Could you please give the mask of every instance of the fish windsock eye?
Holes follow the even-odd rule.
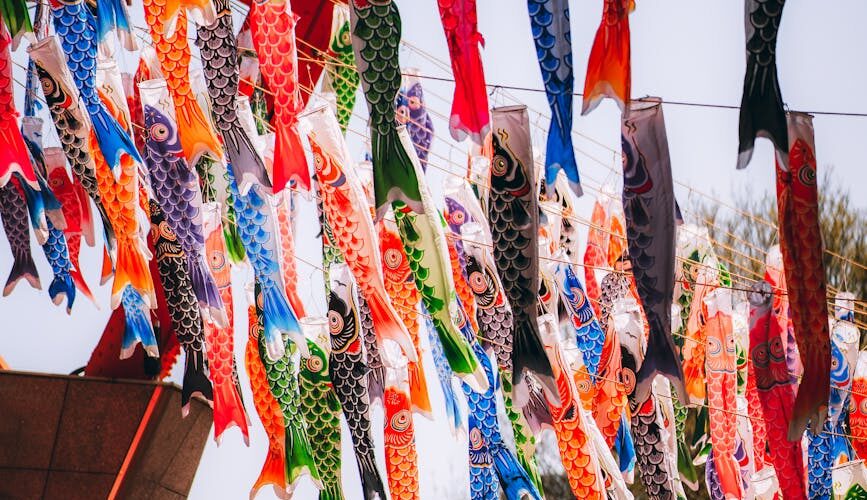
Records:
[[[335,311],[329,311],[328,314],[329,329],[331,334],[335,335],[341,332],[343,328],[344,324],[343,318],[340,314]]]
[[[159,142],[163,142],[169,138],[170,132],[167,126],[161,123],[158,123],[151,126],[149,130],[150,135],[152,139]]]
[[[402,261],[402,257],[399,251],[395,249],[391,248],[385,251],[384,255],[384,259],[386,266],[390,269],[398,269]]]
[[[491,171],[493,175],[499,176],[503,176],[507,174],[508,166],[508,162],[504,156],[500,155],[496,155],[493,159],[491,167]]]
[[[172,229],[167,222],[164,221],[159,224],[160,235],[164,238],[173,242],[176,238],[176,236]]]
[[[225,267],[226,261],[226,255],[222,252],[216,251],[211,253],[210,262],[212,270],[221,270]]]
[[[457,225],[460,225],[466,222],[466,215],[463,211],[459,210],[455,210],[450,217],[453,223]]]
[[[476,271],[471,273],[469,277],[469,284],[473,292],[480,294],[486,291],[487,285],[485,277],[481,271]]]
[[[399,123],[405,124],[409,119],[409,109],[405,106],[402,105],[396,109],[396,117]]]
[[[306,364],[307,368],[310,372],[317,373],[321,371],[323,367],[323,363],[321,359],[317,356],[314,355],[307,359]]]
[[[410,412],[407,410],[401,410],[394,415],[391,419],[390,425],[394,430],[398,432],[402,432],[406,431],[409,427],[412,418]]]
[[[408,99],[408,105],[410,110],[417,110],[421,108],[421,103],[422,105],[421,99],[417,96],[410,96]]]

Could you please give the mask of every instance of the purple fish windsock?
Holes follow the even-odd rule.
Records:
[[[548,187],[548,193],[553,192],[558,173],[562,169],[573,191],[579,196],[583,194],[573,147],[571,134],[573,119],[572,103],[573,99],[574,81],[568,0],[527,0],[531,24],[531,31],[533,36],[538,60],[552,117],[548,132],[545,163],[545,182]]]
[[[638,292],[648,323],[650,332],[645,360],[636,376],[636,397],[642,402],[649,394],[652,382],[658,373],[669,377],[682,402],[687,400],[679,357],[671,333],[671,306],[674,292],[676,243],[675,204],[670,160],[661,101],[658,97],[643,100],[631,102],[622,123],[622,148],[624,177],[623,203],[629,255]]]
[[[431,144],[434,136],[433,122],[427,111],[423,90],[418,74],[418,70],[414,68],[407,68],[404,73],[403,84],[397,99],[397,117],[398,121],[405,124],[422,167],[426,171]]]
[[[24,279],[34,288],[41,289],[38,273],[32,257],[30,246],[30,231],[28,225],[29,219],[24,194],[18,179],[14,179],[0,189],[0,215],[5,233],[13,255],[12,268],[3,290],[3,296],[8,296],[20,280]]]
[[[205,259],[202,202],[202,196],[196,172],[188,167],[177,131],[173,108],[165,80],[150,80],[139,84],[142,105],[144,110],[146,134],[146,156],[150,174],[151,186],[165,214],[167,220],[185,251],[192,284],[204,315],[213,319],[219,326],[225,326],[228,322],[221,296]]]

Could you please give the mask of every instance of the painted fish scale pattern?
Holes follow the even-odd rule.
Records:
[[[341,7],[337,7],[334,15],[345,19],[340,25],[333,37],[330,46],[335,55],[337,62],[326,64],[326,70],[332,87],[335,91],[337,98],[337,116],[341,129],[345,132],[351,118],[356,98],[357,89],[360,82],[360,76],[355,66],[355,58],[352,43],[349,13]],[[338,14],[338,8],[342,9],[342,14]]]
[[[406,392],[395,387],[387,386],[384,393],[385,421],[384,439],[385,443],[385,458],[388,475],[389,489],[393,498],[398,498],[402,500],[413,500],[419,498],[418,470],[417,465],[418,459],[409,396]]]
[[[383,394],[385,379],[385,367],[382,361],[379,351],[379,345],[374,328],[374,324],[369,307],[362,294],[359,293],[357,297],[359,322],[361,329],[365,355],[365,362],[370,371],[368,381],[368,386],[373,399],[381,399]]]
[[[585,367],[590,374],[594,376],[598,374],[600,359],[605,340],[605,335],[599,325],[593,309],[580,281],[575,273],[572,265],[559,263],[556,272],[559,279],[560,291],[569,312],[572,325],[575,330],[577,344],[581,352]]]
[[[214,123],[220,131],[224,132],[233,128],[241,126],[237,116],[235,103],[238,92],[239,74],[236,60],[238,51],[233,31],[232,14],[228,0],[215,0],[214,4],[219,15],[213,25],[200,27],[197,31],[197,43],[203,63],[203,72],[208,91]]]
[[[665,448],[662,442],[662,429],[659,424],[657,401],[652,395],[648,400],[643,403],[632,416],[631,428],[635,446],[637,459],[637,470],[650,500],[675,500],[675,495],[671,488]]]
[[[498,365],[501,371],[511,373],[512,367],[512,336],[514,327],[512,311],[505,299],[496,274],[496,270],[487,265],[473,255],[467,256],[466,270],[469,283],[477,305],[477,318],[482,336],[482,341],[490,345],[496,356]]]
[[[356,48],[360,58],[357,62],[370,112],[371,125],[381,135],[387,135],[389,131],[394,128],[396,122],[394,102],[400,88],[401,78],[398,55],[401,25],[399,15],[393,1],[373,3],[357,0],[352,0],[354,12],[359,18],[353,28],[354,34],[361,42]],[[362,9],[361,4],[367,4]]]
[[[307,431],[314,458],[323,486],[320,495],[320,500],[339,500],[343,498],[340,471],[340,448],[341,444],[340,417],[341,409],[335,394],[330,386],[328,359],[325,353],[318,345],[308,340],[308,348],[311,355],[307,358],[302,358],[298,374],[301,413],[307,425]]]
[[[496,447],[503,446],[497,415],[496,393],[498,386],[496,382],[496,377],[487,354],[475,340],[472,344],[474,352],[482,365],[489,383],[488,389],[483,393],[476,392],[464,382],[461,385],[469,407],[469,445],[471,485],[471,499],[499,499],[499,489],[493,464],[493,455]],[[463,328],[464,335],[472,335],[472,331]]]
[[[447,237],[446,239],[449,253],[453,282],[454,282],[456,294],[474,332],[479,332],[479,327],[477,317],[477,309],[474,294],[464,275],[463,268],[461,264],[455,238]]]
[[[337,397],[349,428],[357,464],[361,473],[362,484],[366,500],[372,500],[373,494],[378,493],[381,498],[385,496],[383,484],[375,460],[370,413],[370,396],[368,390],[368,374],[363,357],[359,316],[351,284],[341,284],[334,276],[332,289],[329,295],[329,309],[328,314],[331,349],[329,361],[329,374]]]
[[[263,317],[257,313],[255,305],[251,304],[248,308],[248,337],[245,349],[245,367],[253,395],[253,404],[268,437],[268,454],[261,474],[251,493],[254,494],[262,486],[271,482],[278,488],[285,489],[286,485],[285,458],[285,424],[280,406],[270,390],[265,369],[259,354],[259,344],[263,331]],[[276,477],[268,477],[269,464],[273,461],[278,463]]]
[[[380,249],[382,253],[383,272],[385,288],[394,305],[397,312],[408,331],[417,350],[419,345],[419,333],[418,306],[421,299],[412,274],[409,262],[398,234],[381,223],[379,230]]]
[[[29,218],[23,193],[15,180],[0,188],[0,215],[2,219],[3,227],[12,252],[15,263],[22,263],[23,267],[34,274],[33,278],[38,285],[38,278],[35,274],[36,268],[32,258],[30,247],[30,229],[28,223]],[[4,294],[12,290],[4,290]]]

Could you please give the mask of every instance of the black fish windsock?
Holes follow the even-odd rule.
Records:
[[[638,401],[645,401],[650,392],[653,380],[658,373],[669,377],[682,401],[687,400],[679,358],[671,333],[671,306],[673,297],[675,277],[676,227],[675,202],[669,153],[662,109],[662,101],[658,97],[631,102],[622,122],[622,152],[624,177],[623,202],[629,255],[637,288],[649,326],[650,334],[644,361],[637,375],[635,391]]]
[[[538,250],[539,210],[528,113],[525,105],[493,109],[493,149],[487,215],[493,238],[493,251],[496,268],[513,311],[514,329],[512,361],[515,380],[522,380],[523,369],[533,371],[549,390],[554,400],[559,401],[551,367],[540,338],[538,326],[539,257]]]
[[[776,66],[776,48],[777,36],[785,0],[745,0],[746,55],[747,59],[739,121],[739,143],[737,169],[744,169],[751,160],[756,136],[770,139],[781,157],[785,158],[789,150],[787,124]]]

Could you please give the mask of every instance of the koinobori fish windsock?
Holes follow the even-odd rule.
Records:
[[[40,189],[27,149],[18,126],[13,89],[13,62],[10,48],[12,41],[8,32],[0,19],[0,142],[5,145],[0,151],[0,187],[5,186],[10,180],[13,174],[17,175],[32,188],[36,190]]]
[[[200,156],[208,152],[213,153],[218,158],[222,156],[222,149],[210,122],[205,116],[195,97],[191,84],[189,69],[191,57],[191,50],[189,45],[187,15],[184,10],[179,13],[175,31],[169,34],[159,18],[167,13],[168,6],[166,0],[143,0],[145,19],[149,27],[154,49],[176,110],[176,120],[184,157],[191,169],[197,162]]]
[[[679,358],[671,333],[671,306],[674,292],[676,240],[675,221],[675,202],[670,160],[661,101],[657,97],[631,103],[622,123],[623,170],[624,174],[623,201],[629,255],[638,292],[647,320],[650,332],[645,357],[637,376],[635,392],[637,401],[644,401],[649,393],[653,379],[658,373],[669,377],[682,402],[687,400]]]
[[[382,478],[375,459],[370,412],[370,398],[368,388],[368,369],[365,365],[357,306],[355,298],[355,284],[346,263],[335,264],[331,271],[328,319],[331,344],[329,360],[329,375],[349,428],[362,485],[364,500],[373,500],[377,494],[381,498],[386,498]]]
[[[327,62],[326,66],[327,82],[336,95],[337,115],[341,128],[345,132],[351,118],[356,99],[357,90],[360,80],[360,76],[355,65],[355,57],[352,44],[352,37],[349,11],[348,6],[341,4],[335,4],[334,9],[332,36],[330,48],[335,55],[336,60]]]
[[[788,116],[788,143],[791,148],[785,161],[784,155],[778,155],[777,168],[777,203],[779,218],[780,248],[782,252],[792,324],[804,371],[799,387],[789,434],[791,439],[801,435],[810,419],[813,423],[815,431],[821,425],[826,414],[830,387],[831,351],[829,328],[827,316],[827,293],[819,217],[817,181],[817,167],[812,117],[808,114],[791,112]]]
[[[426,170],[432,141],[434,136],[433,122],[427,110],[424,95],[417,68],[408,68],[404,70],[403,84],[397,100],[397,117],[399,122],[405,124],[423,170]]]
[[[478,22],[476,8],[476,0],[438,0],[440,15],[450,55],[452,69],[456,80],[455,92],[449,122],[449,126],[452,137],[456,140],[462,140],[468,137],[475,143],[482,146],[490,130],[491,116],[488,107],[488,96],[479,46],[484,44],[484,39],[478,29]]]
[[[383,281],[379,249],[374,226],[361,182],[358,177],[339,126],[332,112],[321,106],[303,118],[308,121],[312,131],[309,135],[323,210],[340,249],[370,310],[377,338],[393,340],[398,343],[411,362],[418,360],[412,340],[387,294]]]
[[[228,322],[222,299],[206,262],[203,227],[202,196],[197,175],[189,166],[184,157],[173,106],[169,105],[169,91],[165,80],[150,80],[139,84],[147,132],[145,153],[153,191],[168,221],[184,250],[193,287],[205,319],[212,319],[220,326],[225,326]]]
[[[298,77],[298,62],[295,30],[297,19],[291,11],[290,2],[285,0],[252,1],[249,18],[253,42],[258,57],[261,74],[274,100],[274,117],[272,123],[276,134],[274,160],[272,171],[273,186],[275,191],[281,190],[291,182],[297,183],[298,188],[308,192],[311,188],[309,170],[298,129],[298,115],[304,107]]]
[[[572,142],[573,100],[574,81],[568,0],[528,0],[531,28],[534,39],[538,60],[552,117],[548,132],[545,162],[545,182],[549,193],[554,191],[554,185],[560,170],[564,172],[571,188],[579,196],[583,194]]]
[[[513,341],[512,364],[515,381],[522,381],[524,369],[537,373],[553,397],[558,392],[551,366],[540,337],[537,307],[539,291],[539,259],[538,250],[539,214],[528,112],[524,105],[493,109],[493,143],[494,155],[492,160],[487,215],[493,239],[495,264],[511,307],[515,326]]]
[[[409,154],[400,141],[396,113],[396,101],[402,79],[399,63],[399,47],[402,27],[400,15],[396,3],[391,0],[372,2],[365,0],[351,0],[352,40],[364,94],[368,104],[373,170],[375,204],[377,219],[382,218],[391,203],[395,201],[403,202],[418,214],[424,213],[417,174]]]
[[[623,114],[629,113],[628,106],[631,96],[631,53],[629,15],[635,7],[635,0],[604,0],[601,23],[596,34],[589,58],[584,88],[582,116],[594,110],[605,96],[614,99]]]
[[[199,47],[205,80],[210,98],[211,111],[215,125],[221,134],[228,158],[241,192],[246,194],[248,188],[253,181],[266,187],[270,185],[263,160],[257,153],[250,138],[245,131],[237,115],[236,98],[238,94],[239,76],[236,41],[233,34],[232,11],[228,0],[215,0],[218,16],[212,24],[198,27],[196,43]]]
[[[783,11],[785,0],[745,0],[746,60],[746,67],[740,111],[737,168],[744,169],[751,160],[756,136],[770,139],[773,143],[778,155],[786,155],[789,151],[787,124],[776,66],[777,36]]]
[[[55,32],[67,57],[66,63],[87,110],[102,154],[110,168],[114,169],[119,163],[122,154],[127,154],[138,163],[142,161],[131,138],[100,100],[96,87],[97,41],[96,23],[85,0],[77,0],[66,2],[51,0],[52,10]]]

